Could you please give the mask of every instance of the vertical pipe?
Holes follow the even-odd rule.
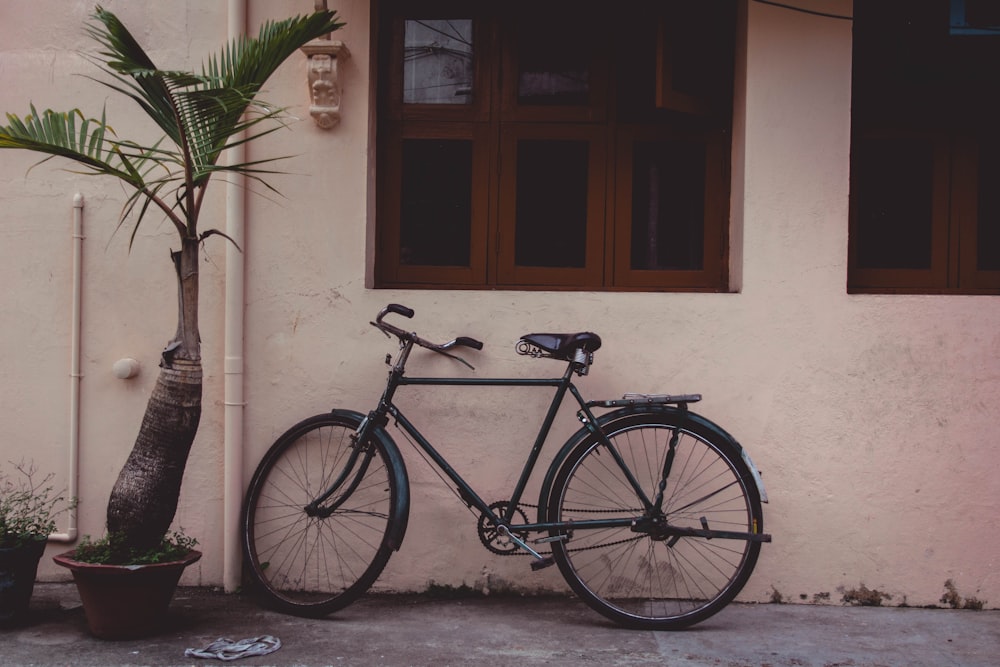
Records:
[[[76,499],[78,495],[80,420],[80,395],[81,373],[80,362],[82,313],[82,260],[84,196],[80,193],[76,193],[73,202],[72,255],[72,298],[70,358],[69,444],[68,453],[69,475],[67,494],[69,498]],[[68,527],[66,532],[49,534],[49,541],[72,542],[76,540],[78,532],[77,524],[78,516],[75,504],[68,511]]]
[[[226,195],[226,232],[234,243],[227,243],[225,284],[224,415],[223,582],[226,592],[235,592],[241,584],[241,542],[240,516],[244,486],[243,470],[244,422],[244,317],[245,265],[243,252],[246,248],[245,239],[245,178],[238,174],[230,174],[227,182]],[[229,0],[227,30],[230,42],[246,33],[247,0]],[[237,164],[245,161],[245,145],[241,144],[229,149],[229,164]]]

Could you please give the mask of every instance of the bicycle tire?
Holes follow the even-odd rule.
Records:
[[[626,627],[656,630],[682,629],[706,619],[728,605],[745,585],[757,561],[761,543],[756,541],[684,536],[667,538],[634,532],[628,527],[561,531],[566,537],[553,543],[553,556],[571,589],[594,610]],[[649,498],[654,499],[672,434],[678,434],[675,456],[661,506],[670,525],[751,533],[763,532],[763,519],[759,493],[737,443],[705,420],[692,418],[684,411],[671,409],[660,412],[636,414],[614,419],[604,426],[605,432]],[[615,460],[595,436],[588,436],[570,453],[557,474],[549,502],[549,520],[562,521],[642,515],[642,506]]]
[[[363,419],[359,414],[339,411],[304,419],[277,438],[256,469],[248,489],[242,515],[243,543],[247,569],[266,605],[284,613],[308,617],[321,617],[347,606],[365,592],[379,576],[405,530],[408,490],[398,451],[390,451],[383,440],[374,436],[356,459],[354,471],[364,471],[360,479],[353,470],[347,480],[357,482],[355,489],[346,483],[347,497],[328,517],[310,516],[304,509],[342,473],[354,449],[352,437]]]

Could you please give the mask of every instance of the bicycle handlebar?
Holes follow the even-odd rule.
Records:
[[[387,335],[395,335],[401,342],[410,341],[424,348],[450,356],[446,351],[458,346],[462,346],[479,350],[483,349],[483,343],[475,339],[465,336],[460,336],[446,343],[436,344],[421,338],[412,332],[408,332],[392,324],[383,321],[384,317],[391,313],[401,315],[408,318],[413,318],[415,310],[399,304],[391,303],[380,311],[375,321],[370,323]]]
[[[390,303],[383,310],[378,317],[378,322],[386,314],[391,312],[402,315],[407,318],[412,318],[416,312],[412,309],[401,305],[400,304]]]

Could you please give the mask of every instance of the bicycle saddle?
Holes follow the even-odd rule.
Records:
[[[593,352],[601,347],[601,339],[597,334],[590,332],[582,332],[578,333],[535,333],[523,335],[520,340],[535,346],[559,359],[568,360],[573,357],[576,350],[581,349],[587,352]]]

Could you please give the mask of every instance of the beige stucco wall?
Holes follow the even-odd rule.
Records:
[[[369,285],[373,208],[368,1],[331,2],[349,24],[338,34],[353,54],[343,65],[344,115],[338,128],[323,132],[308,119],[304,58],[297,55],[274,77],[265,98],[290,107],[304,120],[253,147],[251,157],[292,154],[273,184],[285,195],[250,197],[246,222],[246,476],[277,434],[299,419],[338,406],[367,410],[378,396],[391,343],[366,323],[390,300],[416,308],[412,327],[431,340],[471,334],[487,344],[473,359],[478,374],[550,374],[557,366],[516,356],[512,347],[520,334],[544,329],[595,330],[605,339],[590,376],[579,383],[587,396],[614,396],[626,391],[704,393],[699,410],[737,436],[762,470],[771,499],[764,518],[776,541],[765,548],[743,599],[800,601],[864,585],[892,595],[891,604],[935,604],[951,578],[961,594],[1000,603],[999,538],[989,530],[1000,499],[994,456],[995,417],[1000,409],[1000,311],[995,297],[847,295],[846,286],[851,23],[749,2],[734,135],[733,270],[739,290],[730,294],[692,294],[373,290]],[[65,478],[68,419],[70,228],[73,193],[86,196],[84,270],[80,529],[99,535],[107,493],[131,444],[155,375],[158,351],[174,330],[175,305],[167,252],[172,229],[151,219],[128,251],[129,225],[113,234],[123,191],[116,185],[41,166],[26,175],[32,156],[6,152],[0,158],[0,312],[5,353],[0,356],[0,435],[4,460],[29,456]],[[76,106],[96,115],[103,104],[123,135],[139,120],[122,102],[78,74],[92,71],[76,51],[90,47],[80,28],[90,3],[53,0],[5,2],[0,30],[0,111]],[[413,502],[407,539],[376,587],[419,591],[431,581],[443,584],[564,590],[555,568],[532,574],[525,559],[494,557],[479,545],[474,518],[400,439],[409,464]],[[444,389],[404,395],[401,405],[487,498],[505,499],[546,403],[541,395],[490,389],[477,392]],[[185,483],[177,522],[201,541],[206,557],[185,576],[188,583],[222,583],[223,306],[225,246],[213,239],[204,251],[202,319],[206,378],[203,420]],[[225,2],[108,2],[166,67],[193,66],[226,35]],[[308,0],[250,0],[250,22],[311,10]],[[110,367],[125,355],[137,358],[144,368],[137,378],[118,381]],[[467,372],[443,359],[414,356],[412,370]],[[220,188],[205,219],[224,226],[225,208]],[[810,5],[849,16],[850,1],[831,0]],[[576,429],[571,415],[565,415],[556,437]],[[44,578],[65,576],[44,563]]]

